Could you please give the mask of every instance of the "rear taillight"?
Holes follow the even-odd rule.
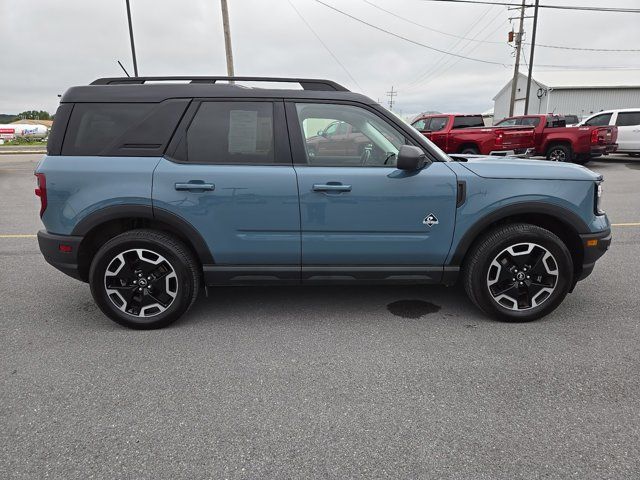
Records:
[[[35,190],[35,195],[39,197],[41,203],[40,214],[41,218],[47,207],[47,198],[46,179],[45,174],[41,173],[36,173],[35,175],[37,179],[37,186]]]
[[[608,131],[609,133],[608,129],[594,129],[591,133],[591,144],[602,144],[606,143],[606,138]]]

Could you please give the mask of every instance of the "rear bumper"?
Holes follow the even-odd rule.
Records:
[[[616,144],[611,144],[607,145],[598,145],[592,146],[590,151],[591,155],[592,156],[607,155],[605,154],[613,153],[618,150],[618,145]]]
[[[600,232],[580,235],[582,241],[584,254],[583,259],[582,269],[577,278],[577,281],[581,280],[589,276],[592,272],[596,262],[609,249],[611,242],[611,229]]]
[[[80,273],[78,265],[78,250],[83,237],[59,235],[51,234],[41,229],[37,235],[40,250],[47,262],[60,271],[74,278],[84,281]],[[70,251],[62,251],[61,246],[66,249],[70,248]]]

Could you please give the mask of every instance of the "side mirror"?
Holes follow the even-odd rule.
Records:
[[[401,170],[415,171],[423,168],[428,161],[424,152],[419,147],[408,145],[402,145],[400,148],[397,156],[396,167]]]

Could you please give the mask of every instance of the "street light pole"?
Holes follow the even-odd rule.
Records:
[[[137,77],[139,76],[138,73],[136,53],[135,48],[133,32],[132,23],[131,17],[130,4],[129,0],[125,0],[126,2],[126,6],[128,22],[130,41],[132,53],[134,72],[134,76]]]
[[[234,77],[234,69],[230,30],[228,9],[227,0],[221,0],[221,4],[223,25],[225,45],[226,59],[227,69],[227,73],[229,77]]]
[[[524,114],[526,115],[528,114],[528,110],[530,98],[530,93],[532,77],[532,72],[534,60],[534,53],[535,47],[537,26],[538,16],[539,0],[535,0],[534,16],[533,23],[532,37],[531,44],[530,57],[528,69],[528,74],[526,94]]]

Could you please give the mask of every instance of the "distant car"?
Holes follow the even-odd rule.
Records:
[[[579,124],[581,125],[592,126],[614,125],[618,127],[618,152],[628,154],[633,157],[640,157],[640,108],[631,108],[627,109],[619,109],[602,111],[589,117]]]
[[[412,126],[419,131],[444,151],[451,154],[492,155],[502,156],[524,154],[529,150],[533,150],[534,144],[533,128],[529,126],[486,127],[481,114],[439,114],[420,116],[412,122]]]
[[[566,114],[562,116],[565,118],[566,126],[575,126],[579,123],[579,119],[577,115],[570,114]]]
[[[558,115],[528,115],[506,118],[496,125],[501,126],[534,126],[535,146],[535,153],[553,161],[568,162],[583,164],[587,163],[591,158],[615,152],[617,147],[616,141],[618,128],[614,126],[592,126],[566,127],[566,117]]]

